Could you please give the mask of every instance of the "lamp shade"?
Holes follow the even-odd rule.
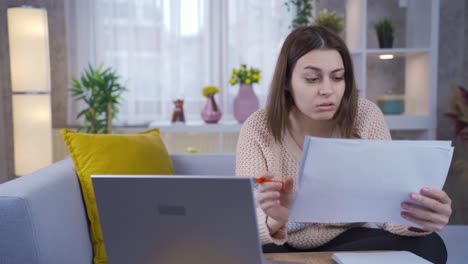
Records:
[[[23,7],[12,7],[7,10],[8,29],[10,56],[10,67],[12,87],[12,93],[14,142],[15,174],[19,176],[27,174],[52,163],[52,140],[50,84],[50,67],[47,11],[41,8]]]

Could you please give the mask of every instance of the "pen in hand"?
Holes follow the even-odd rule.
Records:
[[[256,183],[263,184],[261,183],[270,182],[277,182],[282,184],[282,187],[284,187],[285,182],[283,181],[271,179],[259,178],[254,178]]]

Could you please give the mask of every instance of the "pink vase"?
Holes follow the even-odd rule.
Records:
[[[259,101],[255,93],[254,94],[253,88],[251,84],[240,84],[239,93],[234,99],[233,104],[234,116],[238,122],[242,123],[253,113],[259,108]]]
[[[222,115],[222,113],[220,109],[217,105],[213,95],[208,95],[206,103],[201,113],[201,116],[205,123],[212,124],[218,123]]]

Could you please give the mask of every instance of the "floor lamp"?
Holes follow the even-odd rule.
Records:
[[[52,163],[52,136],[50,78],[50,69],[49,46],[47,11],[42,8],[36,8],[28,6],[7,8],[8,29],[12,94],[15,176],[21,176],[27,174]]]

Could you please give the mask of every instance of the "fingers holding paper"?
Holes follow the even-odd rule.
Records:
[[[286,224],[288,222],[289,214],[289,209],[291,205],[293,197],[293,181],[292,177],[288,177],[285,182],[284,187],[281,183],[277,182],[267,182],[260,184],[257,190],[256,201],[259,206],[264,212],[268,216],[274,219],[282,224]],[[272,179],[273,175],[268,172],[259,177],[265,179]]]
[[[451,200],[447,194],[442,190],[424,187],[421,190],[419,194],[415,193],[410,193],[410,199],[418,203],[418,205],[405,202],[402,203],[401,207],[406,210],[401,213],[404,218],[417,224],[422,227],[427,231],[439,231],[443,229],[448,222],[452,212],[451,205]]]

